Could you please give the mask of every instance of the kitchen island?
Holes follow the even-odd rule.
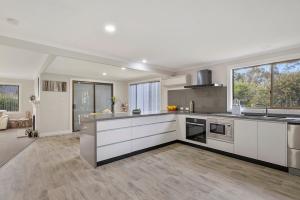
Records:
[[[166,112],[157,112],[155,113],[146,113],[139,115],[135,115],[127,113],[93,115],[83,116],[81,124],[80,139],[80,153],[82,157],[95,167],[101,165],[117,160],[143,152],[152,149],[167,145],[171,143],[177,139],[176,130],[176,116],[174,113]]]

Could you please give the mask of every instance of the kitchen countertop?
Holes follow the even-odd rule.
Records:
[[[154,116],[158,115],[171,114],[177,114],[177,112],[159,111],[161,112],[151,112],[139,114],[133,114],[128,112],[124,113],[121,112],[119,113],[104,114],[100,113],[98,114],[82,115],[82,117],[84,121],[100,121],[116,119],[130,118],[141,117]]]
[[[300,116],[290,115],[272,115],[271,113],[271,117],[269,117],[248,115],[241,114],[243,115],[236,115],[229,113],[194,113],[179,111],[162,111],[158,112],[151,112],[139,114],[125,113],[100,114],[96,114],[84,115],[82,117],[82,121],[85,122],[102,121],[106,120],[121,119],[128,118],[143,117],[160,115],[173,114],[178,114],[193,115],[198,116],[217,117],[226,117],[231,118],[246,119],[259,120],[266,121],[287,122],[291,124],[299,124],[300,126]]]
[[[234,118],[243,119],[257,120],[268,121],[285,122],[289,123],[290,124],[299,124],[300,126],[300,116],[290,115],[280,115],[274,114],[273,116],[271,113],[269,117],[265,117],[264,115],[259,116],[251,114],[245,115],[246,114],[236,115],[229,113],[215,113],[210,115],[213,115],[211,116],[222,117]]]

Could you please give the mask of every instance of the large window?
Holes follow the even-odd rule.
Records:
[[[155,112],[160,110],[160,83],[161,82],[158,81],[154,82],[149,82],[145,83],[131,84],[129,87],[129,106],[130,110],[137,109],[137,108],[141,109],[142,112]]]
[[[293,61],[289,61],[258,66],[234,69],[233,72],[233,99],[240,99],[242,107],[251,108],[258,108],[263,105],[268,106],[272,108],[287,109],[300,109],[300,60],[295,60]]]
[[[17,85],[8,85],[0,84],[0,110],[5,110],[11,112],[15,112],[19,111],[19,86]]]

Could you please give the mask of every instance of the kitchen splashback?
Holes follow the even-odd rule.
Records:
[[[168,92],[168,104],[171,105],[178,105],[179,107],[183,106],[185,109],[185,107],[189,107],[189,103],[192,99],[195,103],[195,112],[226,112],[227,110],[227,89],[226,87],[222,87],[214,88],[216,87],[212,87],[210,88],[192,89],[170,90]]]

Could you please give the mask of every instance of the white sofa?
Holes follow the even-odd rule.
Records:
[[[7,129],[8,121],[8,116],[6,111],[4,110],[0,110],[0,130],[2,130]]]

